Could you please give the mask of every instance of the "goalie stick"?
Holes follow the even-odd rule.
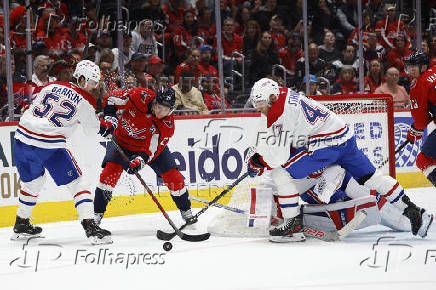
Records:
[[[175,231],[174,235],[178,235],[182,240],[193,242],[197,242],[206,240],[210,237],[210,233],[206,233],[198,235],[191,235],[181,232],[181,229],[179,230],[174,223],[170,218],[158,200],[151,191],[137,171],[135,171],[134,174],[137,177],[161,212],[171,226]],[[123,150],[115,140],[112,136],[111,140],[124,160],[128,162],[129,158],[128,157]]]
[[[212,205],[213,205],[220,199],[225,195],[244,179],[248,176],[248,172],[246,172],[230,185],[222,192],[218,195],[205,207],[200,210],[195,216],[197,218],[202,214]],[[158,230],[157,233],[157,237],[158,239],[168,241],[175,237],[176,234],[177,236],[177,230],[173,233],[167,233],[160,230]],[[183,224],[178,230],[179,231],[183,230],[187,225],[187,223]],[[210,236],[209,232],[208,235]]]
[[[347,236],[365,220],[367,214],[364,210],[360,210],[352,220],[348,223],[341,229],[337,231],[324,231],[313,227],[307,226],[303,226],[303,232],[305,236],[313,237],[327,242],[330,242],[342,240]],[[221,208],[237,213],[242,214],[248,213],[244,210],[232,207],[217,203],[214,203],[213,206]],[[199,197],[190,196],[190,199],[207,204],[212,203]]]

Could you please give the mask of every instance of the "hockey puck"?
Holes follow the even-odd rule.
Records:
[[[163,245],[163,249],[166,251],[170,251],[173,247],[172,243],[168,242],[165,242]]]

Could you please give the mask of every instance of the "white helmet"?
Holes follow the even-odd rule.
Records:
[[[89,60],[83,60],[78,63],[77,62],[76,68],[73,74],[73,77],[78,81],[82,75],[85,79],[85,83],[84,87],[86,87],[88,83],[89,80],[93,80],[97,83],[99,83],[101,77],[100,68],[93,62]]]
[[[261,101],[265,101],[270,105],[271,105],[270,98],[269,100],[270,95],[274,95],[278,96],[279,94],[279,87],[278,83],[271,79],[267,78],[263,78],[259,80],[253,85],[250,95],[251,101],[254,107],[257,102]]]

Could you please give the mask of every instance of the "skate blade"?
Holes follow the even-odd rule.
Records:
[[[15,233],[11,236],[10,240],[14,241],[18,241],[27,240],[30,238],[43,238],[45,237],[40,234],[35,234],[35,235],[24,233]]]
[[[299,242],[304,242],[306,239],[303,233],[295,233],[290,236],[270,236],[269,241],[275,243],[282,243]]]
[[[112,238],[109,236],[107,236],[100,238],[96,236],[92,236],[88,238],[88,239],[92,245],[112,244],[113,242]]]
[[[427,235],[429,229],[432,224],[434,218],[433,214],[429,214],[429,218],[425,220],[427,221],[426,224],[423,224],[418,231],[418,233],[417,234],[423,238],[425,238]]]

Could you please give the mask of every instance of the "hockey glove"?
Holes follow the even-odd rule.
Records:
[[[257,153],[255,153],[250,159],[248,163],[247,170],[250,177],[254,178],[254,177],[262,175],[267,165],[261,156]]]
[[[133,156],[130,161],[127,170],[126,170],[128,174],[133,174],[138,171],[142,169],[145,165],[145,162],[142,157],[138,156]]]
[[[412,124],[409,129],[407,134],[407,138],[411,144],[412,144],[419,140],[423,137],[424,131],[425,130],[420,130],[415,128]]]
[[[108,139],[110,139],[112,136],[116,128],[117,128],[118,120],[116,117],[110,116],[105,116],[104,118],[100,118],[100,127],[99,134],[104,137]]]

